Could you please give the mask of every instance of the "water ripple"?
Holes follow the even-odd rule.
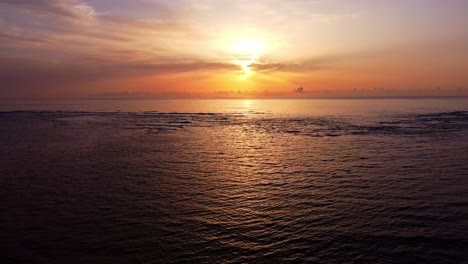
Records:
[[[54,262],[95,263],[365,263],[466,263],[468,184],[468,112],[451,112],[386,116],[374,120],[341,116],[286,116],[263,113],[196,113],[21,111],[17,112],[0,112],[0,160],[3,209],[1,221],[5,262],[46,263]]]

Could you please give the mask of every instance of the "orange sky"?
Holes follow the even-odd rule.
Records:
[[[254,1],[192,0],[113,0],[49,0],[23,1],[8,0],[0,2],[0,99],[11,98],[284,98],[309,97],[468,96],[468,0],[441,1],[429,0],[388,1],[372,0],[341,1],[273,0]]]

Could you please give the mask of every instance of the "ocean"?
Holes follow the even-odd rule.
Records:
[[[0,101],[0,179],[2,263],[410,263],[468,263],[468,98],[448,99],[342,99],[292,100],[126,100]]]

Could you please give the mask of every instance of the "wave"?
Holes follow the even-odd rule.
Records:
[[[339,116],[307,116],[303,117],[295,116],[285,116],[259,112],[245,113],[232,112],[226,113],[202,112],[198,113],[158,112],[149,111],[145,112],[99,112],[77,111],[2,111],[0,115],[1,119],[22,118],[32,118],[53,122],[57,125],[100,125],[126,129],[144,130],[148,132],[166,132],[195,127],[238,126],[264,133],[278,133],[299,136],[322,137],[333,137],[357,135],[401,135],[406,136],[435,135],[468,131],[468,111],[457,111],[393,116],[387,117],[369,118],[365,116],[350,118]]]

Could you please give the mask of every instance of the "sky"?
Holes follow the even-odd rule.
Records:
[[[352,0],[111,0],[0,0],[0,99],[99,98],[285,98],[451,96],[468,96],[468,0]]]

